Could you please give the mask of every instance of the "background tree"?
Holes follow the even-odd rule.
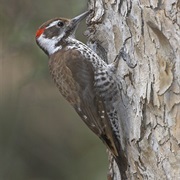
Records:
[[[102,57],[109,62],[113,61],[121,48],[123,47],[130,56],[130,61],[126,62],[122,60],[120,61],[118,74],[122,89],[121,90],[122,97],[119,97],[119,116],[121,127],[121,144],[128,161],[127,172],[127,179],[175,179],[180,178],[180,58],[180,28],[180,15],[179,11],[180,5],[180,1],[174,0],[171,1],[167,0],[162,1],[154,0],[150,1],[136,0],[111,0],[107,1],[101,0],[89,0],[89,8],[95,11],[91,18],[88,21],[89,27],[86,33],[89,38],[89,45]],[[111,178],[114,180],[120,179],[117,167],[114,164],[111,168]],[[133,69],[129,64],[136,65]]]
[[[71,18],[87,10],[87,2],[83,0],[33,0],[29,1],[15,0],[0,0],[0,128],[0,179],[7,180],[55,180],[59,179],[68,180],[106,180],[107,159],[104,145],[84,124],[68,104],[60,95],[53,83],[48,73],[47,58],[35,43],[34,35],[39,25],[51,18],[60,16]],[[95,12],[91,20],[91,24],[87,33],[91,41],[90,46],[107,60],[111,62],[124,44],[127,51],[132,60],[127,63],[121,60],[119,67],[119,80],[122,85],[122,93],[123,101],[120,100],[119,114],[123,123],[121,132],[125,150],[130,167],[128,167],[128,175],[135,179],[172,179],[178,179],[180,166],[179,153],[180,130],[179,85],[179,72],[180,68],[179,51],[179,1],[168,0],[158,1],[153,0],[149,1],[95,0],[89,0],[89,8],[94,8]],[[81,23],[76,35],[79,40],[86,42],[80,35],[85,30]],[[114,174],[113,179],[117,179],[118,171],[113,166]],[[129,68],[129,64],[137,64],[135,68]]]

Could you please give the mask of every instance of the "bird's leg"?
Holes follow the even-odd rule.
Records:
[[[119,55],[118,53],[117,58],[123,57],[122,58],[125,62],[126,60],[127,65],[129,66],[127,67],[134,68],[135,68],[137,64],[138,63],[133,63],[130,57],[130,56],[126,50],[125,52],[125,47],[122,47],[120,50]]]
[[[114,61],[115,67],[117,67],[120,59],[122,57],[123,60],[126,61],[126,62],[128,66],[128,67],[133,68],[135,68],[137,64],[138,63],[132,63],[132,61],[129,54],[125,49],[126,49],[125,46],[126,43],[129,38],[130,40],[130,37],[129,37],[124,41],[123,46],[120,50],[118,54],[116,56]]]
[[[132,63],[130,56],[125,50],[125,47],[122,47],[119,52],[116,56],[114,61],[113,64],[114,62],[116,69],[118,67],[119,61],[122,56],[122,58],[125,62],[126,60],[126,62],[128,66],[128,67],[133,68],[135,68],[137,64],[138,63]]]

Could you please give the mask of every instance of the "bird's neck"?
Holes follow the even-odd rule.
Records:
[[[67,43],[67,47],[65,48],[70,49],[74,49],[80,52],[83,57],[84,55],[84,60],[86,60],[90,62],[92,63],[90,64],[92,64],[94,68],[106,67],[107,65],[95,52],[86,45],[83,43],[79,41],[74,38],[70,37],[69,37],[66,39]]]
[[[91,49],[88,46],[81,42],[77,40],[72,36],[70,36],[65,39],[62,39],[57,42],[52,46],[54,47],[53,49],[49,48],[50,52],[48,52],[50,57],[53,53],[54,54],[57,52],[65,49],[66,50],[71,50],[73,49],[79,51],[81,55],[84,60],[90,62],[92,65],[94,69],[103,68],[103,67],[107,67],[107,63],[106,63]]]

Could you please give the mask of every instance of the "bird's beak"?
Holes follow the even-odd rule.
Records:
[[[74,33],[77,27],[81,21],[89,15],[92,11],[93,10],[88,10],[90,11],[87,11],[77,16],[70,20],[68,27],[68,30],[72,32],[73,33]]]

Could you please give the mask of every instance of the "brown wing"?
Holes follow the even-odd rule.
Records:
[[[71,50],[71,51],[70,55],[68,52],[67,57],[66,66],[68,67],[71,72],[72,76],[74,80],[77,85],[77,93],[79,97],[80,100],[81,101],[73,105],[76,111],[82,119],[88,126],[93,132],[100,136],[102,134],[103,130],[100,118],[98,115],[98,111],[96,103],[96,93],[94,87],[94,71],[92,66],[90,62],[84,60],[84,59],[79,52],[75,50]]]
[[[102,99],[100,97],[96,92],[94,85],[94,71],[92,66],[90,62],[86,61],[82,55],[76,50],[63,51],[55,58],[51,58],[50,64],[50,68],[52,76],[62,95],[69,101],[81,118],[86,124],[107,146],[110,150],[116,157],[117,151],[116,147],[114,143],[115,139],[114,139],[113,135]],[[57,77],[58,74],[58,79]]]

